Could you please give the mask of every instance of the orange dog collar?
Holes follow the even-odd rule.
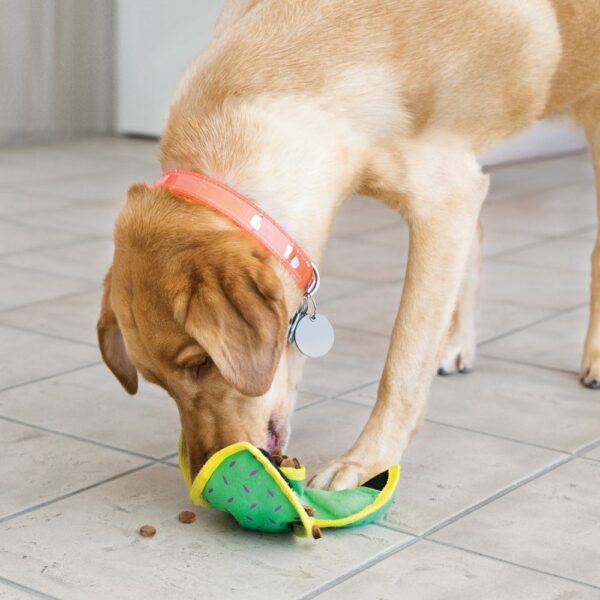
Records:
[[[238,226],[249,233],[271,252],[292,275],[303,290],[310,294],[315,292],[318,284],[318,271],[302,249],[275,221],[248,198],[223,184],[199,173],[183,170],[166,171],[154,185],[166,189],[190,202],[205,206],[226,217]]]

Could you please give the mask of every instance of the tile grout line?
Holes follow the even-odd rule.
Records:
[[[334,400],[340,399],[340,396],[358,391],[373,385],[380,382],[380,378],[376,378],[378,379],[371,380],[362,384],[360,384],[351,388],[341,391],[330,396],[327,398]]]
[[[84,289],[57,296],[34,301],[18,305],[10,306],[6,308],[0,309],[0,316],[13,310],[32,307],[52,301],[64,300],[76,295],[93,292],[94,291],[98,291],[102,288],[98,282],[94,286],[88,289]],[[79,280],[83,282],[88,280]]]
[[[51,379],[61,376],[73,373],[89,368],[103,364],[103,361],[95,361],[95,362],[79,366],[74,368],[59,372],[55,373],[32,380],[11,385],[0,389],[0,393],[23,387]]]
[[[455,522],[489,504],[526,485],[531,482],[536,480],[577,459],[584,453],[594,448],[598,445],[599,441],[597,440],[574,452],[565,455],[560,459],[545,467],[507,486],[494,494],[439,523],[430,528],[423,533],[422,537],[427,538]]]
[[[574,454],[576,458],[584,458],[584,455],[600,447],[600,439],[584,446],[576,451]],[[594,460],[596,459],[591,459]]]
[[[321,401],[330,400],[337,400],[340,396],[354,392],[370,386],[374,384],[379,382],[380,378],[377,378],[350,388],[345,389],[338,392],[334,392],[333,394],[328,394],[322,395]],[[314,394],[314,392],[305,389],[299,390],[308,393]],[[301,407],[297,410],[301,410],[306,407]],[[310,405],[318,403],[319,402],[315,402]]]
[[[159,459],[159,463],[160,462],[172,459],[173,458],[176,456],[178,456],[178,452],[176,451],[163,456]]]
[[[523,445],[557,453],[569,456],[572,454],[571,452],[534,443],[528,442],[514,438],[497,434],[477,430],[466,427],[432,419],[426,418],[425,421],[435,424],[466,432],[482,435],[493,438]]]
[[[365,571],[388,558],[413,545],[421,541],[417,536],[394,545],[366,561],[327,582],[318,586],[314,589],[306,594],[301,596],[296,600],[311,600],[318,597],[325,592],[336,587],[347,580]]]
[[[4,261],[4,259],[31,253],[37,253],[49,250],[68,248],[74,246],[95,242],[112,240],[112,236],[98,235],[82,235],[77,239],[66,242],[54,244],[48,244],[43,246],[5,253],[0,254],[0,261]],[[16,266],[10,263],[3,263],[9,266]],[[11,220],[6,222],[15,225]]]
[[[458,430],[506,441],[557,453],[567,456],[571,456],[572,452],[539,444],[528,442],[515,438],[479,430],[429,418],[425,418],[425,421],[431,423]],[[373,406],[348,398],[339,397],[334,399],[350,404],[368,409]]]
[[[170,458],[176,457],[177,453],[172,453],[161,458],[156,458],[117,447],[104,444],[100,442],[71,434],[50,429],[35,425],[9,417],[0,416],[0,418],[9,421],[57,435],[78,440],[82,442],[117,451],[141,458],[148,458],[151,462],[144,466],[155,464],[164,464],[171,467],[177,466],[167,462]],[[365,388],[380,381],[377,379],[338,393],[333,395],[320,398],[304,406],[297,408],[295,412],[323,403],[329,400],[339,400],[366,408],[369,407],[358,402],[342,398],[343,395]],[[513,439],[486,433],[441,422],[439,424],[453,428],[465,430],[470,432],[515,442],[557,452],[563,452],[563,451],[532,444]],[[584,452],[594,448],[600,444],[600,440],[584,447],[574,454],[566,454],[567,460],[559,461],[551,470],[569,461]],[[0,391],[4,391],[39,381],[48,379],[101,364],[99,361],[92,365],[88,365],[37,380],[4,389]],[[484,504],[472,506],[470,511],[465,511],[454,516],[459,519],[464,515],[468,514]],[[521,485],[511,487],[497,497],[499,497]],[[435,530],[436,531],[450,523],[441,523]],[[487,500],[489,502],[494,501],[495,496]],[[62,498],[57,498],[49,502],[59,501]],[[527,479],[520,484],[523,485],[531,479]],[[427,535],[434,532],[433,530],[422,535]],[[536,476],[540,476],[545,473],[541,472]],[[102,482],[93,485],[100,485]],[[89,488],[83,488],[82,491]],[[379,526],[385,527],[383,524]],[[427,419],[432,422],[437,422]],[[389,528],[395,530],[394,528]]]
[[[559,579],[591,588],[591,589],[600,590],[600,586],[558,574],[546,571],[533,567],[514,562],[477,551],[476,551],[446,542],[434,539],[426,539],[430,543],[440,545],[492,560],[524,569],[530,571]]]
[[[515,360],[508,358],[484,353],[480,353],[479,356],[491,360],[517,365],[544,370],[556,373],[560,373],[573,376],[578,377],[577,372],[568,369],[564,369],[520,360]]]
[[[525,479],[490,497],[485,501],[477,504],[419,535],[381,524],[374,524],[382,528],[412,536],[413,539],[396,546],[336,578],[304,596],[300,600],[308,600],[315,597],[360,573],[365,571],[376,564],[424,539],[433,543],[437,541],[426,537],[480,508],[565,464],[600,445],[600,439],[583,447],[576,452]],[[172,467],[177,466],[165,461],[176,456],[178,452],[174,452],[141,466],[78,490],[0,519],[0,523],[33,511],[111,481],[159,463]],[[574,580],[550,573],[539,571],[544,574],[554,576],[584,585],[595,586],[580,581]],[[536,571],[538,570],[516,563],[508,563],[521,568]],[[316,401],[313,405],[331,399],[326,397]],[[478,553],[456,546],[457,549],[476,554]],[[489,556],[490,559],[508,562]]]
[[[163,459],[155,457],[109,444],[104,443],[93,439],[65,432],[42,426],[4,415],[0,415],[0,420],[40,431],[57,436],[81,442],[101,448],[118,452],[139,458],[156,462],[161,462]]]
[[[376,523],[375,526],[406,535],[414,536],[412,543],[397,548],[383,555],[379,555],[373,559],[354,569],[350,570],[317,589],[314,594],[304,596],[298,600],[310,600],[355,576],[367,570],[382,561],[421,541],[432,541],[427,536],[432,534],[447,526],[465,516],[492,502],[513,490],[562,465],[573,460],[574,457],[568,456],[541,473],[537,473],[524,480],[518,485],[514,484],[476,504],[430,528],[421,534],[411,533],[388,524]]]
[[[560,234],[543,237],[534,242],[532,242],[493,254],[484,257],[483,261],[504,262],[501,260],[497,260],[525,250],[567,239],[596,229],[596,226],[583,226],[567,233]],[[554,267],[546,267],[536,265],[535,268],[555,270],[565,270]],[[506,262],[506,264],[524,264],[522,263],[518,263]]]
[[[44,194],[45,196],[50,197],[54,200],[62,200],[66,203],[61,206],[54,206],[49,208],[44,207],[42,211],[50,213],[73,208],[84,205],[79,202],[54,196],[50,194]],[[22,210],[18,210],[14,212],[5,213],[0,215],[0,219],[10,224],[15,224],[11,217],[23,217],[28,216],[37,212],[35,208],[29,208]],[[29,192],[24,190],[19,190],[12,188],[1,186],[0,188],[0,192],[6,193],[25,194],[37,198],[38,194]]]
[[[531,157],[496,163],[485,167],[485,172],[489,172],[491,173],[516,166],[525,165],[558,160],[571,157],[587,155],[588,151],[587,147],[585,145],[584,147],[564,152],[538,155]]]
[[[98,233],[97,231],[93,232],[83,233],[78,234],[77,232],[72,229],[61,228],[60,226],[50,225],[42,225],[43,228],[52,232],[66,234],[76,236],[81,235],[84,241],[87,235],[94,236],[99,236],[107,238],[110,237],[110,233]],[[38,227],[38,225],[34,225],[26,220],[20,220],[17,215],[17,218],[12,218],[8,217],[4,219],[8,223],[22,227]],[[85,208],[87,205],[80,204],[77,208]],[[61,210],[71,210],[75,207],[70,207]],[[40,211],[38,214],[47,211]],[[47,212],[53,212],[51,209]],[[28,216],[28,214],[20,216]],[[92,208],[90,205],[88,208]]]
[[[158,159],[158,143],[155,150],[156,155],[151,158],[146,157],[139,157],[135,152],[128,152],[123,155],[117,155],[119,160],[116,160],[112,153],[107,150],[96,156],[95,161],[107,161],[111,163],[101,167],[95,167],[95,170],[84,169],[68,174],[63,174],[56,176],[51,176],[33,180],[23,179],[3,183],[1,187],[24,192],[44,193],[47,185],[69,182],[76,180],[99,176],[110,176],[115,174],[115,167],[118,175],[124,175],[128,172],[122,169],[122,162],[134,162],[133,168],[151,168],[157,171],[161,168]],[[73,148],[64,147],[61,140],[55,140],[55,142],[51,141],[46,144],[35,144],[23,146],[4,146],[0,157],[7,161],[7,166],[14,166],[23,167],[28,165],[32,158],[25,160],[23,156],[6,158],[6,154],[14,150],[29,150],[37,147],[55,154],[52,158],[68,160],[73,153]],[[48,195],[57,195],[55,191],[48,191]],[[155,138],[154,142],[159,142],[159,138]],[[88,152],[87,148],[82,150]]]
[[[570,188],[578,188],[577,197],[581,194],[582,188],[590,187],[593,188],[595,183],[595,179],[593,176],[589,178],[580,178],[571,181],[548,186],[536,187],[530,189],[514,190],[507,192],[493,189],[485,202],[496,206],[517,201],[523,203],[545,197],[550,192],[561,192]],[[564,211],[561,207],[553,210]],[[536,234],[540,236],[546,234]]]
[[[581,460],[596,464],[600,463],[600,459],[592,457],[587,456],[584,456],[580,457]]]
[[[311,408],[317,405],[327,402],[330,398],[326,397],[322,397],[301,406],[295,407],[292,414],[293,415],[306,409]]]
[[[569,454],[547,466],[507,486],[495,493],[482,500],[451,516],[437,524],[431,527],[421,534],[421,537],[425,539],[461,519],[496,501],[506,495],[541,477],[574,460],[577,456]]]
[[[492,561],[500,562],[506,564],[529,571],[559,579],[594,589],[600,590],[600,587],[584,581],[574,579],[558,574],[546,571],[504,559],[438,540],[426,538],[412,534],[406,535],[414,535],[413,539],[383,556],[378,560],[369,561],[353,570],[343,574],[331,581],[326,583],[307,595],[301,597],[299,600],[310,600],[315,598],[355,576],[365,572],[372,567],[405,550],[416,544],[424,541],[430,543],[443,546],[488,559]],[[383,528],[401,533],[406,533],[399,530],[379,525]]]
[[[477,343],[477,347],[480,348],[488,344],[508,336],[525,330],[529,328],[553,319],[570,313],[590,305],[589,302],[574,305],[567,308],[560,309],[555,312],[518,327],[496,335],[489,338],[485,338]]]
[[[25,333],[29,333],[56,340],[68,342],[81,345],[92,348],[98,348],[98,343],[87,342],[68,337],[41,331],[31,328],[23,327],[19,325],[15,325],[10,323],[4,322],[2,317],[2,313],[0,313],[0,326],[6,328]]]
[[[27,593],[33,597],[38,598],[42,600],[61,600],[55,596],[52,596],[25,585],[19,583],[11,580],[0,575],[0,582],[7,586]]]
[[[331,275],[339,279],[343,279],[355,283],[350,289],[325,299],[325,300],[318,300],[318,306],[326,306],[330,303],[356,293],[361,293],[365,287],[365,281],[355,279],[346,277],[342,277],[338,275]],[[369,287],[369,291],[382,287],[389,284],[375,284]]]
[[[59,183],[64,183],[73,180],[82,179],[99,175],[111,173],[106,169],[101,170],[87,171],[76,174],[63,175],[41,179],[33,182],[25,180],[14,181],[5,183],[2,187],[8,187],[15,191],[20,191],[26,193],[31,193],[31,186],[44,186]],[[18,161],[13,162],[8,166],[24,166],[24,162]],[[37,190],[32,193],[45,193],[45,191]],[[62,198],[62,196],[53,195],[51,191],[49,195]]]
[[[358,574],[363,572],[386,559],[421,541],[437,542],[437,540],[428,538],[429,536],[502,497],[547,474],[562,466],[571,462],[585,453],[600,446],[600,440],[597,440],[566,456],[560,460],[510,485],[480,502],[475,504],[430,528],[421,534],[416,534],[382,523],[375,523],[376,526],[403,534],[413,536],[413,538],[409,543],[396,547],[388,552],[378,556],[360,566],[345,573],[324,585],[316,589],[314,593],[304,596],[298,600],[310,600]],[[592,584],[575,580],[570,581],[598,589]],[[516,563],[508,563],[530,570],[537,571],[536,569]],[[559,575],[538,571],[542,573],[569,580]],[[503,560],[490,556],[488,558],[496,560]],[[462,550],[469,551],[463,548],[456,547]]]
[[[18,511],[0,517],[0,523],[4,523],[38,510],[67,499],[105,484],[117,480],[121,478],[156,465],[156,461],[150,461],[143,464],[105,479],[101,480],[59,496],[54,497],[45,501]]]
[[[525,189],[521,194],[516,190],[509,192],[492,191],[491,195],[485,199],[485,205],[490,205],[497,207],[516,201],[523,203],[542,199],[550,192],[560,192],[574,187],[583,188],[589,186],[594,187],[594,178],[587,180],[581,179],[548,187],[537,187],[529,190]],[[529,235],[545,237],[553,234],[541,233],[528,233]],[[564,211],[564,209],[553,207],[553,210],[560,211]],[[509,230],[502,230],[503,233]]]
[[[376,379],[372,379],[366,383],[362,383],[351,389],[345,390],[342,392],[338,392],[331,397],[332,400],[341,400],[341,397],[347,394],[351,394],[354,392],[359,392],[364,389],[376,384],[380,382],[381,376]]]
[[[351,233],[336,233],[330,236],[329,241],[340,239],[346,241],[363,242],[373,244],[381,247],[384,244],[377,244],[377,242],[371,242],[364,239],[365,236],[369,236],[376,233],[382,233],[400,227],[407,227],[406,223],[403,219],[400,223],[381,225],[372,229]],[[380,202],[381,206],[386,207],[392,215],[400,215],[397,211],[389,207],[384,203]]]
[[[91,284],[99,286],[101,284],[98,281],[79,276],[53,272],[35,267],[23,265],[17,265],[3,260],[4,256],[0,256],[0,266],[17,271],[31,273],[39,275],[48,275],[53,277]],[[31,253],[36,253],[44,252],[35,250]],[[52,248],[45,248],[48,250]]]
[[[589,302],[585,302],[565,308],[554,310],[549,314],[534,320],[516,328],[508,330],[503,332],[481,340],[476,343],[478,349],[486,345],[503,338],[525,330],[537,325],[580,309],[589,306]],[[381,338],[389,339],[389,334],[386,334],[369,330],[352,327],[337,325],[336,329],[346,330],[374,336]],[[561,369],[550,367],[544,367],[537,365],[532,364],[531,366],[539,366],[550,370],[561,371]],[[383,284],[377,284],[373,287],[384,287],[390,284],[385,283]],[[393,283],[400,283],[398,281]]]
[[[379,380],[375,380],[375,381],[368,384],[364,384],[352,389],[341,392],[336,395],[326,396],[315,401],[305,406],[299,408],[296,410],[302,410],[322,403],[332,399],[343,399],[339,397],[340,395],[347,394],[362,388],[367,387],[373,383],[375,383]],[[541,157],[537,160],[522,161],[518,161],[514,164],[518,164],[523,162],[527,163],[528,162],[539,162],[542,160],[547,160],[553,158],[559,159],[568,156],[581,153],[581,150],[576,152],[564,153],[562,155],[558,155],[554,157]],[[422,540],[420,536],[418,538],[405,543],[404,545],[394,551],[391,551],[389,555],[391,556],[397,552],[399,552],[405,548],[407,548],[412,545]],[[388,556],[382,556],[380,559],[378,556],[373,559],[375,562],[372,564],[376,564],[386,559]],[[156,462],[161,462],[167,460],[169,456],[172,457],[176,456],[177,453],[173,453],[175,454],[168,455],[159,460],[152,459]],[[318,592],[318,594],[322,593],[328,589],[335,587],[339,583],[333,583],[330,586],[325,588]],[[364,568],[357,572],[362,572],[363,570],[367,570],[370,566],[374,566],[368,563],[371,561],[366,561]],[[311,591],[307,596],[303,596],[303,598],[313,598],[317,595],[313,595]],[[499,170],[505,166],[513,166],[511,165],[498,165]],[[355,573],[348,575],[344,580],[352,577]],[[503,360],[498,358],[494,357],[489,357],[495,360]],[[469,550],[456,547],[467,552],[471,552]],[[428,540],[434,543],[441,543],[434,540]],[[43,595],[41,597],[51,598],[53,597]],[[0,582],[4,581],[3,577],[0,577]],[[593,443],[596,445],[600,444],[600,442]],[[345,295],[346,294],[341,294],[338,297]],[[364,285],[364,281],[360,283]],[[20,586],[20,583],[15,585]],[[169,464],[169,466],[175,466],[170,464]],[[575,582],[577,580],[570,580]],[[550,370],[556,370],[555,368]],[[84,489],[80,490],[84,492]],[[326,586],[329,584],[323,584]],[[497,560],[502,560],[500,559],[494,559]],[[523,566],[521,565],[515,565],[518,566]],[[101,364],[100,362],[96,364]],[[537,366],[536,364],[532,366]],[[544,366],[540,368],[545,368]],[[480,431],[476,433],[481,433]],[[413,533],[409,535],[414,535]],[[513,564],[512,562],[508,564]],[[324,586],[319,586],[322,588]],[[321,588],[316,588],[318,590]],[[31,590],[34,592],[36,590]],[[531,324],[535,325],[536,323]],[[7,581],[10,583],[10,581],[6,580]],[[447,425],[451,427],[451,425]],[[386,553],[382,553],[382,555],[384,554]],[[542,571],[539,572],[543,573]],[[77,242],[80,243],[82,242]],[[384,285],[386,284],[381,284]],[[494,340],[489,340],[492,341]],[[361,405],[364,406],[366,405]],[[470,431],[472,430],[467,430]],[[512,440],[515,441],[517,440]],[[169,463],[164,463],[167,464]],[[486,555],[481,555],[484,556]],[[489,557],[492,558],[494,557]],[[522,567],[525,568],[527,567]],[[576,582],[579,583],[581,582]]]
[[[421,534],[410,533],[403,530],[397,529],[397,531],[410,535],[418,535],[425,539],[450,525],[455,522],[506,495],[520,488],[533,481],[538,479],[571,462],[581,457],[588,452],[600,446],[600,439],[586,445],[571,453],[565,454],[562,458],[543,468],[509,485],[479,502],[474,504],[431,527]],[[395,529],[393,526],[388,528]]]
[[[168,462],[172,459],[178,456],[178,452],[176,451],[163,456],[161,458],[153,459],[156,465],[161,465],[179,469],[179,465]]]

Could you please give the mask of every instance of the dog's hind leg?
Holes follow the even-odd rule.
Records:
[[[592,269],[590,316],[581,369],[581,382],[589,388],[600,388],[600,224],[599,222],[597,238],[591,261]],[[585,125],[596,176],[598,216],[600,213],[600,96],[596,96],[597,102],[593,107],[586,103],[578,117]]]
[[[476,350],[476,317],[479,286],[482,232],[482,226],[479,222],[478,233],[473,243],[469,257],[456,306],[454,310],[446,344],[439,365],[438,374],[443,375],[469,372],[474,366]]]

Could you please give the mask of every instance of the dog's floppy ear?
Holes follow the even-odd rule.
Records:
[[[111,270],[110,268],[104,280],[102,301],[100,315],[97,324],[97,332],[100,350],[104,361],[129,394],[136,394],[138,387],[138,378],[136,369],[129,358],[123,337],[111,304]]]
[[[175,318],[184,328],[207,352],[225,380],[242,393],[249,396],[259,396],[267,392],[271,386],[286,340],[287,322],[282,283],[268,263],[266,254],[254,240],[239,232],[220,232],[195,256],[189,288],[177,296],[175,303]]]

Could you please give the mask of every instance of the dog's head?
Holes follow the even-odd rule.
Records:
[[[286,365],[284,360],[288,317],[282,282],[272,267],[272,260],[254,239],[208,209],[176,199],[167,191],[136,184],[130,189],[127,203],[115,225],[115,252],[112,266],[105,279],[102,306],[97,328],[100,347],[105,362],[130,395],[137,392],[139,373],[147,380],[164,388],[177,402],[193,477],[211,453],[234,442],[247,441],[273,451],[285,445],[288,429],[288,409]]]

